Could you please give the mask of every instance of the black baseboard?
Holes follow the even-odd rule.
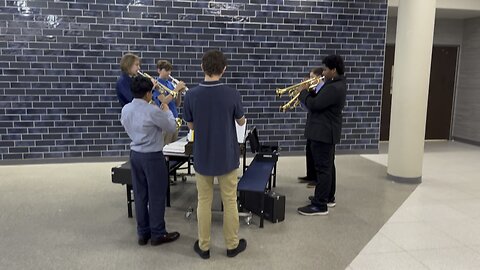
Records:
[[[367,149],[369,150],[364,149],[360,149],[358,150],[336,150],[336,155],[352,155],[371,154],[379,154],[379,150],[377,149]],[[306,152],[302,151],[293,151],[291,152],[280,152],[280,156],[304,156]]]
[[[49,164],[82,163],[114,162],[124,162],[128,161],[128,157],[122,156],[124,157],[96,157],[74,158],[65,158],[43,159],[37,159],[15,160],[0,160],[0,166],[25,165]],[[338,155],[348,155],[371,154],[378,154],[380,150],[376,149],[361,149],[359,150],[337,150],[336,153]],[[280,152],[280,156],[304,156],[306,152],[302,151],[295,151],[291,152]],[[247,152],[247,157],[253,157],[253,154]]]
[[[0,160],[0,166],[23,165],[28,165],[49,164],[82,163],[88,163],[111,162],[126,162],[128,159],[128,157],[87,157],[83,158],[65,158],[43,159],[37,159],[15,160]]]
[[[457,137],[453,137],[452,140],[455,141],[456,141],[464,143],[473,145],[478,146],[480,146],[480,142],[478,141],[476,141],[468,139]]]

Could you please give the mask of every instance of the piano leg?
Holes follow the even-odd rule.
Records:
[[[168,182],[167,190],[166,205],[167,207],[171,207],[170,198],[170,179]]]
[[[131,194],[132,188],[132,186],[127,184],[126,186],[127,198],[127,204],[128,218],[132,218],[133,217],[132,210],[132,202],[133,202]]]

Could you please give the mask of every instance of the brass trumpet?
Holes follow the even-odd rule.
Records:
[[[175,121],[176,121],[177,131],[180,129],[183,123],[183,119],[181,118],[176,118]]]
[[[179,82],[179,80],[175,79],[173,76],[169,75],[169,77],[172,81],[172,83],[174,86],[175,88],[176,86]],[[185,86],[185,92],[189,90],[189,88]]]
[[[163,93],[167,93],[171,95],[172,95],[175,99],[178,93],[170,89],[162,84],[157,82],[152,76],[147,73],[139,71],[137,71],[138,74],[144,77],[154,81],[154,87],[156,88]]]
[[[278,97],[280,97],[285,94],[289,94],[287,95],[292,98],[287,103],[280,107],[280,110],[284,112],[290,109],[293,109],[299,105],[300,105],[300,102],[298,98],[300,94],[299,88],[301,87],[308,86],[307,91],[311,91],[324,79],[323,75],[322,77],[318,76],[285,88],[280,88],[276,89],[276,93]]]

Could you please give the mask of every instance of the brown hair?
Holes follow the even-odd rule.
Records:
[[[171,71],[173,68],[172,64],[169,61],[165,60],[159,60],[157,63],[157,69],[160,70],[165,69],[167,71]]]
[[[123,72],[128,73],[129,69],[134,65],[135,61],[140,61],[140,59],[137,55],[130,53],[128,53],[122,56],[120,63],[120,67]]]
[[[227,60],[223,53],[217,50],[210,50],[205,53],[202,58],[202,64],[204,73],[208,75],[208,76],[217,75],[221,75],[223,72],[227,64]]]
[[[317,76],[322,76],[323,70],[323,68],[319,67],[311,69],[311,71],[309,71]]]

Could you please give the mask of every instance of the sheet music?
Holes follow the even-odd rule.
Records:
[[[185,145],[189,142],[187,142],[186,138],[181,138],[181,139],[164,146],[163,150],[164,152],[173,153],[184,153],[185,151]]]
[[[237,125],[239,124],[235,121],[236,128],[237,138],[238,143],[244,143],[246,135],[247,118],[246,120],[245,118],[245,124],[243,126]]]

